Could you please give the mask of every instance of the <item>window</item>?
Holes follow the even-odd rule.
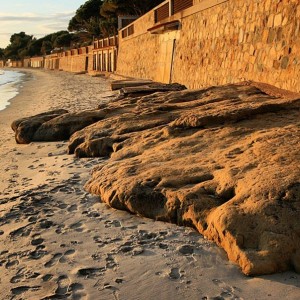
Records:
[[[173,0],[172,3],[172,14],[176,14],[176,13],[188,8],[192,6],[193,6],[193,0]]]
[[[154,11],[155,15],[155,23],[156,23],[168,17],[169,17],[169,11],[170,9],[169,2],[165,4]]]

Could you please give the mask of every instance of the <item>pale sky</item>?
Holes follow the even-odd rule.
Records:
[[[27,34],[39,38],[51,33],[61,30],[67,30],[69,20],[74,16],[75,12],[80,6],[86,2],[86,0],[0,0],[0,48],[5,48],[9,43],[10,35],[23,31]]]

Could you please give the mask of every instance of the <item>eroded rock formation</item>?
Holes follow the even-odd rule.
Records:
[[[187,90],[152,94],[148,96],[119,99],[109,103],[98,112],[104,114],[101,120],[73,134],[70,139],[69,152],[81,157],[88,156],[103,156],[109,158],[93,171],[92,177],[86,185],[87,190],[100,196],[101,200],[113,207],[151,218],[195,227],[201,233],[225,249],[230,260],[237,262],[246,275],[268,274],[293,268],[300,273],[300,97],[265,86],[261,88],[249,83],[244,83],[193,91]],[[47,124],[57,124],[57,120],[53,119]]]
[[[33,140],[34,136],[35,133],[42,124],[48,121],[64,114],[68,113],[68,111],[63,109],[57,109],[59,110],[55,110],[43,113],[30,117],[18,119],[14,121],[11,125],[11,127],[15,133],[15,138],[17,143],[21,144],[25,144],[29,143]]]
[[[12,128],[15,132],[16,143],[25,144],[35,141],[53,141],[68,140],[71,135],[77,131],[104,118],[105,112],[97,110],[91,110],[74,113],[69,113],[68,111],[61,109],[63,110],[56,110],[41,114],[31,117],[17,120],[12,123]]]

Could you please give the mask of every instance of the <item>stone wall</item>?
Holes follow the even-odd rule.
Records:
[[[23,60],[23,67],[27,68],[30,67],[30,60],[31,62],[30,58],[27,58]]]
[[[300,0],[222,0],[194,0],[194,6],[164,20],[160,24],[176,20],[180,22],[180,30],[166,31],[156,34],[152,34],[147,30],[155,26],[153,10],[133,23],[135,31],[133,35],[123,38],[120,33],[120,43],[117,73],[128,76],[151,79],[166,82],[178,82],[190,88],[199,88],[211,85],[216,85],[247,80],[261,81],[294,91],[300,92]],[[164,67],[163,62],[172,66]]]
[[[127,76],[130,76],[140,78],[155,79],[155,74],[157,69],[158,53],[158,40],[157,36],[152,35],[146,30],[154,25],[154,17],[153,13],[148,13],[132,23],[134,26],[134,34],[129,36],[125,38],[122,38],[122,30],[119,34],[119,47],[117,67],[117,73]]]
[[[59,69],[59,65],[60,57],[63,55],[60,53],[54,53],[56,54],[51,54],[46,56],[45,58],[44,67],[46,69],[53,70],[57,70]]]
[[[44,66],[44,57],[32,57],[30,60],[30,67],[35,68],[43,68]]]
[[[88,46],[90,47],[84,47],[77,49],[73,49],[62,53],[59,59],[59,69],[61,70],[75,73],[88,72],[93,69],[92,68],[92,46]]]
[[[116,71],[117,61],[117,56],[118,36],[113,36],[111,37],[93,41],[95,42],[93,43],[92,56],[92,70],[88,71],[92,75],[104,74],[108,72],[110,73]]]

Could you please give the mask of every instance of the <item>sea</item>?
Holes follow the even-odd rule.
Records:
[[[0,111],[5,109],[10,103],[10,100],[16,96],[19,92],[20,88],[21,88],[26,75],[24,73],[17,71],[6,70],[0,69]]]

